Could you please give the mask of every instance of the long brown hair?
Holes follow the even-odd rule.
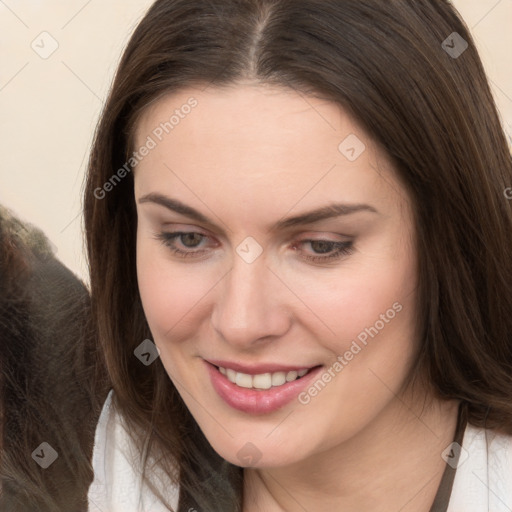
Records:
[[[135,259],[136,214],[131,171],[101,196],[98,192],[134,151],[134,128],[147,106],[163,95],[192,85],[235,86],[242,78],[277,85],[333,101],[348,111],[388,154],[413,203],[419,265],[418,355],[406,384],[413,385],[421,378],[429,382],[439,398],[459,400],[467,405],[470,424],[512,433],[512,211],[503,191],[512,185],[512,159],[484,70],[468,28],[448,0],[194,0],[157,0],[137,27],[125,51],[97,129],[90,160],[85,195],[85,220],[93,305],[101,348],[105,355],[113,385],[116,405],[135,430],[145,429],[163,467],[172,459],[178,460],[183,498],[180,511],[190,504],[201,510],[240,511],[242,502],[242,469],[221,459],[208,444],[159,361],[146,368],[133,355],[134,348],[151,335],[143,313],[137,286]],[[222,482],[211,477],[216,469]]]

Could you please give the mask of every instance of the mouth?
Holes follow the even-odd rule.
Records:
[[[301,379],[311,371],[318,367],[304,368],[298,370],[284,371],[269,372],[253,375],[236,371],[233,369],[212,365],[232,383],[242,388],[260,390],[267,390],[273,388],[278,388],[288,383]]]
[[[216,365],[210,362],[204,361],[214,390],[223,401],[232,408],[250,414],[266,414],[271,413],[293,402],[302,391],[313,383],[318,378],[322,371],[324,365],[319,365],[308,368],[300,367],[296,368],[290,367],[285,370],[279,370],[270,372],[249,374],[237,371],[229,367]],[[271,369],[268,364],[264,369]],[[272,369],[278,369],[274,365]]]

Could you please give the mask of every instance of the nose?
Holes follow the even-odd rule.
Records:
[[[291,311],[287,308],[285,287],[268,267],[263,256],[249,264],[236,255],[231,270],[219,284],[211,321],[214,329],[225,342],[239,349],[249,349],[255,345],[259,346],[262,342],[274,340],[287,332],[291,324]]]

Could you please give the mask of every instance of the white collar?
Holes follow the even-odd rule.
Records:
[[[94,479],[88,491],[89,512],[134,512],[150,510],[154,512],[165,512],[169,510],[161,505],[151,491],[141,483],[137,464],[138,454],[118,414],[112,409],[112,389],[105,402],[96,428],[93,458]],[[512,512],[512,437],[466,424],[462,445],[447,512]],[[179,498],[179,486],[173,483],[167,475],[153,472],[152,476],[159,490],[164,493],[172,507],[177,511]]]
[[[497,433],[493,430],[478,428],[468,424],[465,430],[459,462],[456,472],[447,512],[512,512],[512,436]]]
[[[141,511],[162,512],[168,512],[167,508],[162,505],[148,487],[140,479],[139,451],[134,445],[119,415],[115,410],[112,404],[113,389],[108,394],[96,428],[92,464],[94,471],[94,478],[88,492],[88,512],[137,512]],[[179,492],[179,487],[171,481],[169,477],[161,472],[152,471],[151,475],[152,481],[172,506],[174,510],[178,510]]]

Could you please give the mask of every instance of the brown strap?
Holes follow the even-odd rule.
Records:
[[[433,503],[429,512],[446,512],[449,504],[451,494],[457,466],[460,454],[460,450],[455,450],[452,465],[447,463]],[[463,438],[467,423],[467,404],[462,402],[459,406],[459,411],[456,432],[453,441],[462,446]]]

